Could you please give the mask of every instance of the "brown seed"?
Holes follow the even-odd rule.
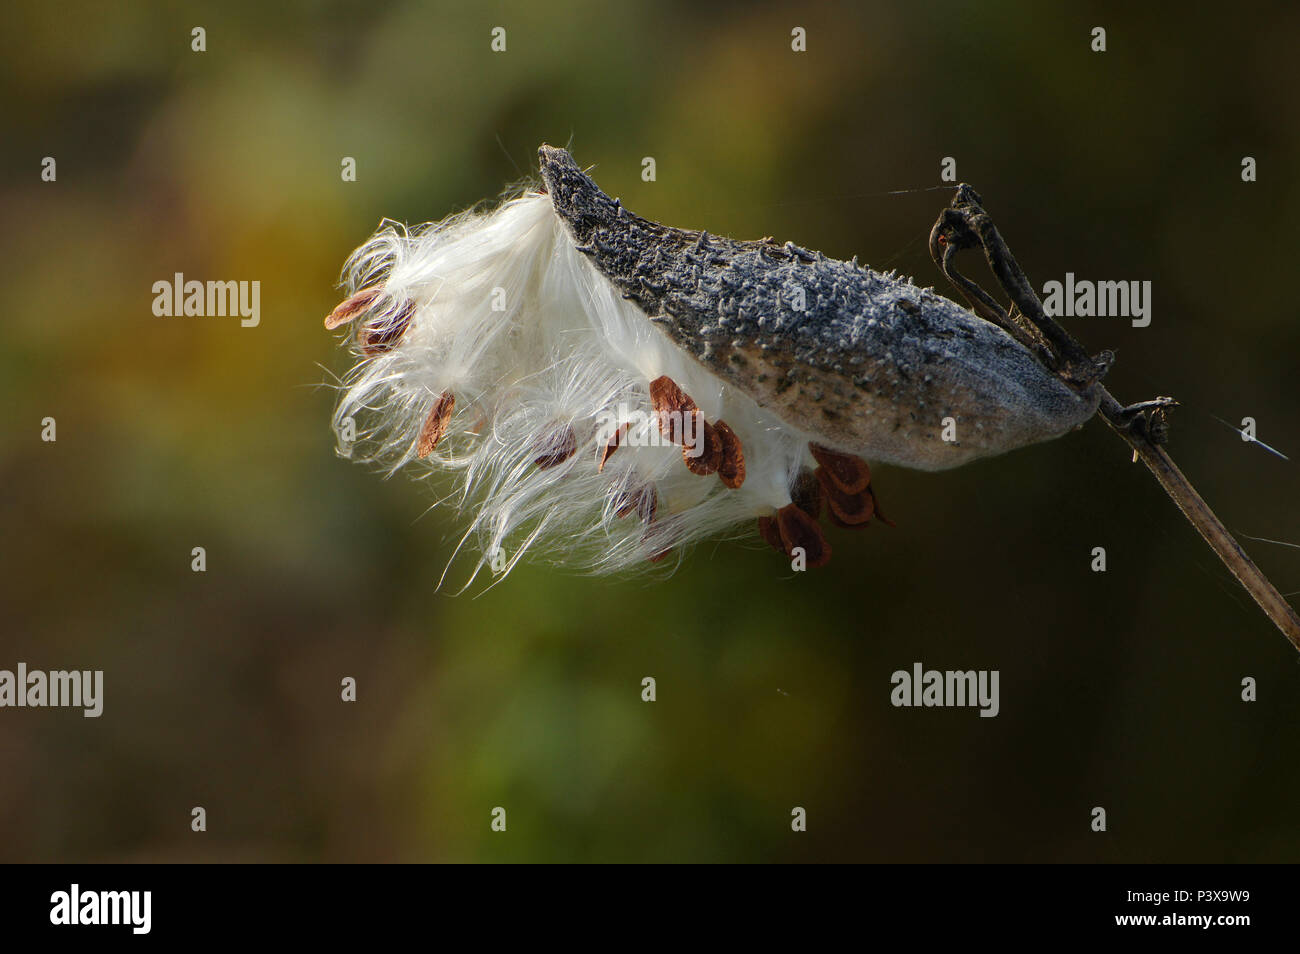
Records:
[[[648,484],[641,494],[638,505],[638,514],[644,524],[650,524],[656,520],[658,504],[657,490],[654,486]]]
[[[791,489],[791,500],[814,520],[820,519],[822,512],[822,500],[823,496],[822,485],[813,471],[804,468],[796,477]]]
[[[324,325],[326,329],[332,330],[355,319],[359,315],[366,311],[382,293],[382,289],[377,286],[359,291],[341,303],[325,318]]]
[[[746,468],[742,444],[735,432],[724,421],[720,420],[713,425],[722,445],[722,458],[718,468],[719,477],[724,485],[730,489],[738,489],[744,482],[746,475]]]
[[[777,523],[786,554],[791,555],[796,547],[803,548],[808,567],[819,567],[828,563],[831,555],[831,548],[824,536],[818,523],[797,505],[792,503],[778,510]]]
[[[651,555],[647,558],[650,563],[659,563],[670,555],[673,551],[673,547],[667,547]]]
[[[833,508],[828,510],[828,516],[832,524],[843,529],[854,530],[862,530],[868,528],[871,522],[869,517],[861,522],[853,523],[848,522],[840,517]]]
[[[763,539],[779,552],[785,553],[785,549],[777,523],[777,519],[773,516],[759,516],[758,521],[758,530]]]
[[[394,316],[382,327],[362,326],[359,335],[363,352],[370,357],[391,350],[407,329],[414,311],[414,302],[408,300]]]
[[[874,513],[874,500],[869,489],[859,494],[845,494],[837,488],[821,467],[817,472],[822,485],[831,521],[838,526],[848,528],[862,528],[868,524]]]
[[[868,464],[862,458],[833,451],[821,445],[810,443],[809,448],[815,460],[822,466],[838,488],[848,494],[856,494],[866,490],[870,483],[870,470]]]
[[[455,408],[455,397],[448,391],[444,391],[430,410],[424,422],[417,445],[417,456],[421,459],[426,458],[436,447],[444,435]]]
[[[672,379],[665,375],[650,382],[649,386],[652,406],[657,416],[661,431],[672,443],[683,444],[683,428],[685,419],[698,413],[698,406]]]
[[[536,457],[535,464],[541,469],[547,469],[557,466],[570,458],[577,452],[577,441],[572,427],[567,426],[559,430],[551,433],[539,446],[540,456]]]
[[[696,475],[707,476],[717,472],[723,460],[723,443],[715,427],[704,420],[702,415],[697,414],[695,433],[699,442],[695,447],[683,445],[683,459],[688,469]],[[698,449],[701,453],[693,456],[692,452]]]
[[[629,429],[630,424],[626,423],[616,430],[603,450],[598,466],[598,473],[603,472],[604,467],[607,462],[620,445],[623,437]]]
[[[618,494],[616,513],[618,517],[626,517],[634,512],[638,513],[642,522],[648,525],[654,521],[657,511],[657,491],[653,484],[648,483],[635,490],[623,490]]]

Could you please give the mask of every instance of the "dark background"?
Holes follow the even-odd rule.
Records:
[[[1297,656],[1099,420],[1066,438],[938,475],[878,467],[875,485],[896,527],[832,533],[832,565],[797,575],[755,538],[698,548],[675,574],[605,581],[531,564],[479,598],[434,589],[464,523],[451,511],[427,512],[438,488],[380,476],[334,457],[329,383],[348,363],[322,325],[345,257],[385,216],[421,223],[475,203],[535,168],[539,142],[567,143],[605,189],[648,218],[740,237],[772,236],[937,282],[924,239],[949,194],[934,187],[944,155],[976,187],[1036,285],[1065,276],[1153,281],[1152,326],[1094,317],[1068,323],[1090,347],[1119,353],[1109,384],[1121,400],[1176,395],[1172,454],[1233,531],[1300,543],[1296,466],[1243,441],[1219,421],[1255,417],[1261,441],[1300,455],[1300,334],[1293,288],[1300,129],[1295,122],[1300,9],[1285,3],[1147,12],[1126,4],[1075,4],[1064,14],[1033,4],[366,3],[52,4],[6,3],[0,39],[1,173],[0,667],[104,669],[105,712],[94,721],[73,710],[0,709],[0,860],[501,860],[1286,861],[1300,853]],[[1001,714],[890,707],[890,674],[919,660],[929,668],[1001,670]],[[151,285],[179,271],[196,278],[262,281],[262,321],[153,317]],[[1284,593],[1300,592],[1300,551],[1243,540]],[[489,831],[492,807],[507,807],[509,832]],[[40,182],[41,157],[57,157],[58,182]],[[207,547],[208,572],[190,572],[191,547]],[[1092,547],[1107,547],[1109,572],[1090,572]],[[208,832],[189,831],[193,805],[208,809]],[[340,702],[339,681],[358,679],[359,702]],[[808,52],[790,52],[791,27],[807,28]],[[1109,832],[1090,831],[1092,806],[1107,808]],[[207,53],[190,52],[191,27],[207,28]],[[658,679],[658,702],[639,701],[643,676]],[[1239,700],[1244,676],[1259,680],[1259,702]],[[341,157],[357,158],[358,182],[340,181]],[[58,443],[39,440],[44,416],[58,419]],[[789,830],[794,805],[808,809],[808,832]],[[1258,159],[1259,182],[1240,181],[1245,155]],[[1090,51],[1092,27],[1107,28],[1108,52]],[[507,27],[507,53],[488,49],[496,25]],[[658,182],[639,179],[645,155],[658,159]]]

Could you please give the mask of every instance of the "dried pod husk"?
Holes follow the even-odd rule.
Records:
[[[826,448],[869,450],[873,460],[936,471],[1064,435],[1095,414],[1101,396],[1097,388],[1065,382],[1001,327],[907,279],[827,257],[789,242],[745,241],[655,223],[634,214],[600,190],[566,151],[543,145],[539,151],[540,168],[553,206],[588,261],[677,345],[725,383],[750,396]],[[943,419],[950,416],[960,420],[962,440],[945,442]],[[854,494],[863,488],[851,480],[843,489]]]

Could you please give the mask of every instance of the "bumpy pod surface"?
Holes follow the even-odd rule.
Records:
[[[594,265],[681,347],[715,373],[775,411],[789,424],[819,433],[825,444],[878,461],[934,471],[1060,436],[1096,413],[1098,393],[1071,389],[1007,333],[954,302],[905,280],[786,243],[741,241],[663,226],[632,214],[600,190],[564,150],[543,146],[540,152],[542,174],[557,211]],[[955,421],[956,440],[942,440],[944,418]]]

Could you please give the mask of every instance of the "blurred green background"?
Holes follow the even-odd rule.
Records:
[[[1300,455],[1300,347],[1290,229],[1300,215],[1296,56],[1300,10],[1289,3],[1169,16],[1117,4],[1075,4],[1063,14],[1034,3],[577,3],[6,3],[0,35],[3,124],[0,273],[6,298],[0,354],[1,667],[104,669],[105,711],[97,721],[72,710],[0,709],[0,860],[883,861],[1282,861],[1300,856],[1297,657],[1114,436],[1097,421],[1064,439],[939,475],[878,467],[875,487],[897,527],[830,533],[836,556],[825,570],[796,575],[756,538],[697,549],[675,575],[601,581],[530,565],[478,598],[435,590],[463,523],[450,511],[427,512],[437,488],[374,474],[334,456],[328,383],[348,362],[320,321],[336,302],[341,263],[384,216],[422,223],[491,196],[535,167],[538,143],[568,144],[605,189],[648,218],[740,237],[772,236],[937,282],[924,239],[948,192],[915,190],[937,185],[942,156],[978,188],[1033,281],[1078,277],[1153,281],[1153,324],[1082,318],[1070,326],[1092,348],[1119,352],[1109,383],[1122,400],[1178,396],[1172,453],[1234,531],[1300,542],[1296,470],[1217,423],[1255,417],[1261,440]],[[1001,714],[890,707],[890,674],[912,665],[1001,670]],[[262,282],[262,322],[153,316],[152,284],[175,274]],[[1300,591],[1300,550],[1246,541],[1284,593]],[[1107,547],[1109,572],[1090,572],[1092,547]],[[1107,808],[1109,832],[1089,831],[1092,807]],[[207,808],[208,832],[189,831],[193,805]],[[358,679],[358,702],[339,701],[342,677]],[[508,809],[508,832],[489,831],[492,807]],[[1259,702],[1239,700],[1244,676],[1259,680]],[[1240,181],[1244,155],[1258,159],[1259,182]],[[790,831],[791,807],[807,808],[808,832]],[[356,157],[358,182],[340,181],[341,157]],[[57,157],[57,183],[40,181],[42,157]],[[190,572],[193,546],[207,548],[208,572]],[[807,53],[790,51],[792,27],[807,28]],[[639,700],[645,675],[658,679],[658,702]],[[207,52],[190,51],[191,27],[207,29]],[[43,417],[57,418],[57,443],[39,440]],[[507,52],[490,51],[492,27],[507,28]],[[1108,29],[1108,52],[1089,49],[1096,25]],[[640,181],[645,155],[657,158],[658,181]]]

